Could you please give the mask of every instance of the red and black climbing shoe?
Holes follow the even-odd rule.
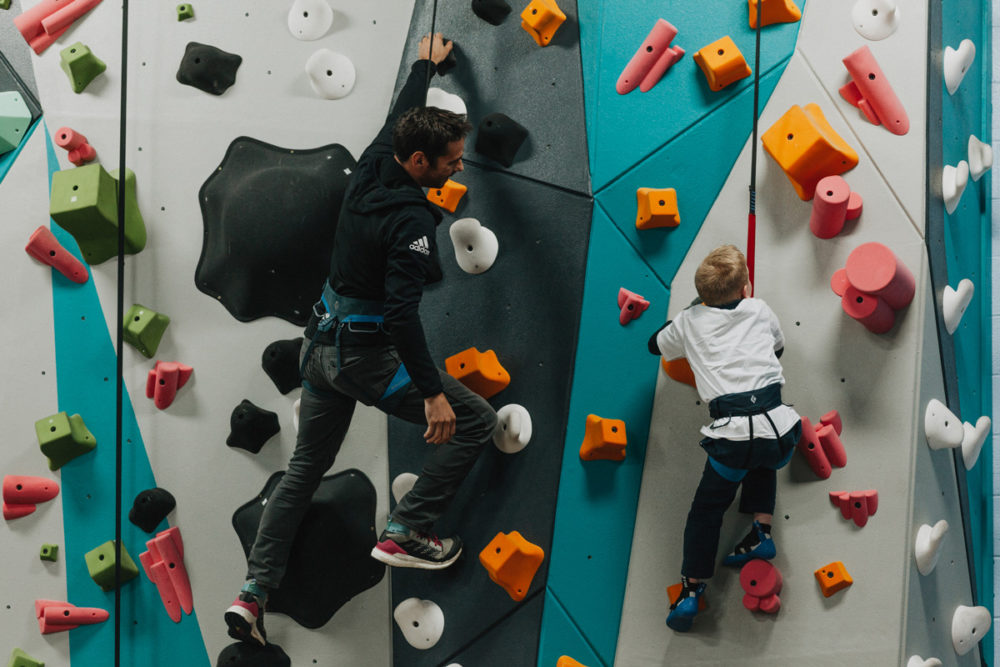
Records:
[[[248,582],[232,605],[225,611],[225,619],[230,637],[246,643],[263,646],[267,646],[266,633],[263,622],[264,610],[267,595],[252,591],[256,585]]]
[[[462,553],[462,542],[457,536],[442,539],[391,523],[382,534],[371,553],[372,557],[390,566],[425,569],[443,569],[453,564]]]

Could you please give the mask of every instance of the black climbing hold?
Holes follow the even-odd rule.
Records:
[[[199,290],[219,300],[238,321],[250,321],[270,314],[304,327],[330,268],[330,259],[339,211],[355,161],[345,147],[335,144],[307,150],[284,149],[242,136],[231,143],[223,161],[203,185],[199,193],[204,226],[203,248],[194,279]]]
[[[446,58],[437,64],[436,71],[439,76],[444,76],[454,68],[457,64],[456,52],[455,51],[459,46],[453,42],[453,48],[446,57]],[[443,41],[448,42],[447,37]]]
[[[504,0],[472,0],[472,9],[475,14],[482,19],[493,25],[500,25],[511,11],[510,5]]]
[[[240,448],[255,454],[259,452],[265,443],[281,430],[276,413],[260,408],[245,398],[233,411],[231,415],[231,431],[226,442],[228,446]]]
[[[291,667],[291,662],[289,657],[280,646],[270,643],[265,646],[241,642],[228,645],[219,655],[216,663],[216,667]]]
[[[286,394],[295,388],[301,386],[299,355],[304,338],[300,337],[292,340],[282,340],[276,341],[267,346],[262,356],[262,367],[282,394]]]
[[[353,597],[377,584],[384,576],[385,566],[371,557],[370,553],[376,542],[375,525],[376,491],[370,480],[359,470],[349,469],[322,479],[296,534],[292,547],[285,576],[280,587],[269,594],[268,611],[286,614],[305,628],[317,628],[327,623],[337,610]],[[271,497],[284,472],[276,472],[267,482],[258,496],[242,506],[234,513],[232,523],[246,554],[250,553],[264,507]]]
[[[172,494],[163,488],[156,487],[139,492],[135,498],[128,515],[129,521],[147,533],[153,533],[166,516],[176,507],[176,502]]]
[[[528,135],[528,131],[516,121],[501,113],[492,113],[483,118],[479,125],[475,145],[475,151],[500,163],[507,167],[511,166],[518,150]]]
[[[238,55],[225,52],[213,46],[193,42],[189,42],[176,75],[176,80],[182,84],[189,85],[214,95],[220,95],[235,83],[237,70],[243,59]]]

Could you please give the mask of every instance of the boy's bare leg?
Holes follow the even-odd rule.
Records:
[[[768,525],[772,525],[773,518],[773,514],[758,513],[754,513],[754,521],[759,523]]]

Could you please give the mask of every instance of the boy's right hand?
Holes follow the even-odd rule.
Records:
[[[451,52],[453,48],[453,43],[451,40],[444,42],[443,34],[439,32],[433,35],[433,45],[430,34],[424,36],[419,43],[418,60],[425,60],[430,59],[433,64],[436,65],[443,61]]]
[[[428,427],[423,436],[429,444],[443,444],[449,441],[455,433],[456,417],[444,393],[443,392],[425,399],[425,415]]]

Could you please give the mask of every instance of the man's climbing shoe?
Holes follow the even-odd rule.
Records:
[[[723,564],[729,566],[741,566],[750,560],[757,559],[772,560],[776,555],[776,548],[770,533],[770,526],[754,521],[750,531],[736,547],[733,552],[724,558]]]
[[[225,616],[229,636],[243,642],[263,646],[267,646],[266,633],[263,622],[264,610],[267,597],[266,592],[251,579],[245,583],[238,597],[226,611]]]
[[[462,552],[462,541],[456,536],[450,538],[440,539],[433,535],[422,533],[391,522],[382,533],[371,553],[372,557],[390,566],[426,569],[443,569],[454,563]]]
[[[682,588],[678,597],[671,605],[669,614],[666,620],[667,626],[678,632],[688,632],[691,628],[699,609],[699,601],[706,588],[706,582],[700,582],[695,584],[688,581],[686,577],[682,577]]]

